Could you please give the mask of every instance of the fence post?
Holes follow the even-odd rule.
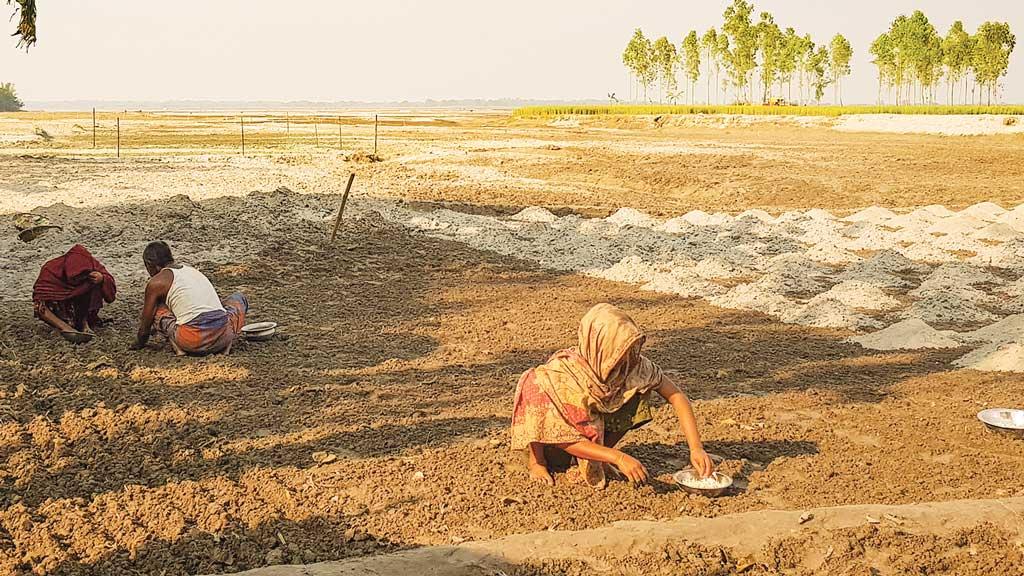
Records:
[[[375,114],[374,135],[374,148],[373,155],[377,157],[378,143],[378,116],[379,115]]]
[[[337,116],[338,138],[338,150],[340,151],[342,148],[342,131],[340,119],[340,115]]]
[[[117,146],[117,158],[120,159],[120,146],[121,141],[120,126],[120,120],[119,115],[116,120],[117,143],[116,148]]]
[[[289,114],[286,110],[286,136],[290,134],[290,119]]]
[[[245,153],[245,144],[244,121],[244,114],[240,114],[241,124],[241,153],[244,157]]]
[[[92,113],[92,121],[93,125],[92,126],[93,148],[95,149],[97,145],[96,128],[96,110],[97,109],[93,108]]]
[[[316,116],[314,116],[314,120],[315,142],[315,147],[319,147],[318,125],[318,121]]]

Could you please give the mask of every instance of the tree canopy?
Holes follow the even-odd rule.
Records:
[[[10,83],[0,83],[0,112],[13,112],[20,111],[23,106],[23,102],[17,96],[14,86]]]
[[[18,47],[24,47],[27,49],[36,43],[36,7],[35,0],[7,0],[7,5],[14,5],[14,13],[12,19],[18,18],[18,25],[13,35],[19,38],[18,43]]]

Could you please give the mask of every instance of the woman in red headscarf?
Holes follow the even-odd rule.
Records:
[[[91,338],[92,328],[99,325],[98,312],[103,305],[114,301],[116,294],[116,285],[113,277],[100,262],[93,257],[83,246],[75,244],[67,253],[44,264],[33,288],[33,308],[36,316],[59,331],[68,341],[83,342]]]

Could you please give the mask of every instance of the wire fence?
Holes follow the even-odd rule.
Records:
[[[92,110],[85,122],[74,122],[66,142],[76,148],[90,148],[100,151],[109,151],[118,157],[133,151],[196,149],[234,150],[241,155],[284,153],[291,151],[328,150],[377,156],[380,151],[383,127],[406,126],[410,121],[402,118],[386,118],[379,114],[242,113],[237,115],[196,112],[189,113],[109,112]],[[53,144],[63,145],[65,140]]]

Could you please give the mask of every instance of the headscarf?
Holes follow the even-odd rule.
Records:
[[[92,293],[85,310],[78,310],[78,314],[87,314],[92,317],[102,307],[103,301],[113,302],[116,296],[116,284],[114,278],[99,261],[95,259],[87,249],[77,243],[65,254],[49,261],[44,264],[33,287],[33,301],[42,302],[65,302]],[[102,273],[104,279],[103,283],[97,286],[90,281],[89,274],[94,271]]]
[[[512,426],[512,449],[525,448],[529,443],[562,444],[588,439],[601,445],[604,441],[604,415],[615,412],[636,395],[646,393],[660,385],[664,377],[659,367],[640,353],[646,336],[627,314],[611,304],[603,303],[592,307],[582,318],[579,329],[577,347],[556,352],[546,363],[524,374],[517,389]],[[589,484],[604,486],[603,466],[581,460],[581,469]]]

